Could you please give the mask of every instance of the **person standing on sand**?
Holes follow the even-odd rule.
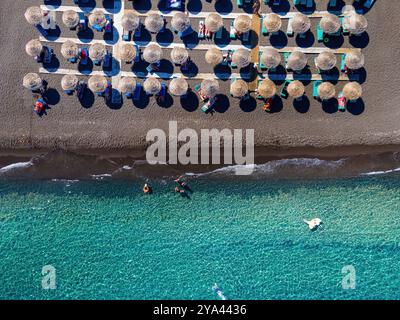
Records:
[[[253,14],[255,14],[259,16],[260,15],[259,12],[261,4],[259,0],[255,0],[253,4]]]

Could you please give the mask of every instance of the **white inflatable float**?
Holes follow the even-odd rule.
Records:
[[[304,220],[306,219],[302,220],[308,225],[310,230],[315,230],[321,225],[322,221],[320,218],[315,218],[311,220]]]

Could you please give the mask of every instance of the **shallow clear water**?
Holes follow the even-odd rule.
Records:
[[[399,175],[333,180],[309,181],[251,181],[229,182],[198,180],[190,183],[194,192],[189,200],[171,192],[174,186],[170,183],[153,184],[155,193],[150,196],[142,195],[140,183],[110,181],[70,182],[66,181],[0,182],[0,298],[47,299],[220,299],[210,287],[217,282],[227,299],[400,299],[400,285],[400,182]],[[42,290],[42,267],[49,264],[55,266],[57,290]],[[356,290],[342,290],[342,267],[353,264],[356,271]],[[325,225],[312,233],[302,220],[319,216]]]

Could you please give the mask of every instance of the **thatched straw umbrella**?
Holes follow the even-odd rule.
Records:
[[[64,11],[62,15],[62,20],[65,25],[69,28],[75,28],[79,23],[79,16],[77,12],[73,10],[66,10],[68,11]]]
[[[140,21],[139,17],[133,12],[131,11],[127,11],[123,16],[121,22],[121,24],[124,30],[129,31],[133,31],[137,29],[139,27]]]
[[[162,54],[162,50],[160,46],[154,43],[151,43],[153,44],[149,44],[144,50],[143,53],[143,57],[145,61],[151,64],[159,62],[161,59]]]
[[[119,91],[123,93],[132,93],[136,88],[136,80],[132,77],[124,77],[119,80],[118,87]]]
[[[89,22],[90,26],[99,25],[97,26],[103,27],[105,26],[107,21],[106,18],[105,14],[101,11],[99,10],[95,10],[94,12],[89,15]]]
[[[350,69],[355,70],[359,69],[363,67],[365,62],[364,57],[364,55],[359,51],[352,51],[348,53],[347,52],[345,59],[345,65]]]
[[[93,60],[99,61],[103,59],[104,59],[105,56],[107,52],[105,45],[104,45],[100,43],[96,43],[92,45],[91,45],[89,49],[89,57]]]
[[[106,90],[108,83],[107,79],[103,76],[99,75],[94,75],[90,77],[88,81],[88,85],[89,89],[93,92],[103,92]]]
[[[201,83],[201,90],[204,95],[209,98],[211,98],[215,96],[218,93],[219,89],[219,84],[217,80],[213,79],[203,79]]]
[[[182,32],[186,30],[191,26],[190,19],[188,15],[182,12],[176,12],[173,16],[171,22],[171,26],[178,32]]]
[[[297,51],[295,51],[291,53],[287,60],[287,69],[291,69],[295,71],[299,71],[304,69],[306,67],[307,63],[307,56],[303,52]]]
[[[23,79],[23,86],[28,89],[33,90],[37,90],[41,88],[43,83],[43,82],[39,75],[35,73],[27,73]]]
[[[120,59],[123,61],[128,62],[132,62],[135,58],[137,53],[136,51],[136,47],[131,43],[125,43],[121,42],[119,45],[118,50]]]
[[[257,91],[259,95],[266,99],[270,98],[276,95],[277,90],[275,85],[272,81],[268,79],[263,79],[265,80],[262,80],[258,87]]]
[[[172,79],[169,85],[169,91],[170,91],[172,95],[179,96],[185,95],[187,92],[189,87],[187,81],[183,78],[176,78]]]
[[[334,97],[336,93],[335,87],[332,83],[328,82],[323,82],[318,86],[318,90],[317,90],[319,98],[323,100],[328,100]]]
[[[266,68],[274,68],[278,66],[280,64],[281,60],[281,56],[278,50],[274,48],[267,48],[265,49],[264,49],[260,58],[261,62],[265,65]]]
[[[188,50],[182,47],[174,47],[171,52],[171,60],[176,64],[182,64],[186,63],[189,57],[189,55]]]
[[[320,21],[320,26],[324,33],[331,34],[333,34],[337,32],[341,27],[341,22],[339,17],[335,15],[328,13],[326,14],[324,14]]]
[[[223,26],[223,22],[222,18],[219,14],[215,13],[211,13],[206,17],[205,21],[205,25],[208,30],[210,30],[210,32],[216,32]]]
[[[336,65],[337,61],[336,55],[333,52],[329,51],[322,51],[315,59],[315,66],[321,70],[325,71],[333,69]]]
[[[303,83],[297,80],[291,82],[290,83],[287,88],[287,91],[289,95],[296,99],[301,97],[304,95],[305,89]]]
[[[238,15],[234,20],[234,27],[236,31],[240,33],[244,33],[248,32],[251,28],[251,18],[247,15]]]
[[[346,15],[343,21],[343,27],[348,30],[352,34],[358,35],[363,33],[367,30],[368,26],[368,22],[364,15],[357,14],[357,13]]]
[[[41,43],[38,39],[34,39],[32,40],[31,40],[27,43],[25,48],[26,50],[26,52],[29,56],[36,57],[40,55],[43,49],[43,45]]]
[[[78,48],[77,44],[70,40],[68,40],[62,44],[61,48],[61,52],[62,56],[66,59],[72,59],[78,56]]]
[[[64,75],[61,81],[61,86],[63,90],[75,90],[77,86],[78,82],[78,78],[74,75]]]
[[[352,101],[359,99],[362,95],[362,88],[360,84],[356,82],[349,82],[344,86],[343,91],[344,96],[349,100]]]
[[[161,88],[161,84],[160,81],[153,77],[148,77],[144,82],[143,87],[146,93],[150,95],[156,94],[160,92]]]
[[[310,28],[311,27],[311,23],[309,17],[301,13],[295,13],[291,21],[292,25],[292,28],[293,32],[299,33],[303,33],[307,32]]]
[[[232,63],[236,64],[239,67],[237,68],[242,68],[247,66],[250,64],[251,60],[250,55],[250,51],[246,49],[242,48],[238,48],[240,49],[235,50],[232,56]]]
[[[248,93],[248,83],[240,79],[237,79],[231,83],[230,90],[231,95],[234,97],[240,98],[244,96]]]
[[[222,51],[216,48],[211,48],[209,49],[208,49],[205,55],[205,58],[206,62],[214,66],[220,64],[223,60],[223,56]]]
[[[44,16],[43,12],[40,7],[34,6],[30,7],[25,11],[25,17],[29,24],[36,25],[42,24],[41,23],[42,21]]]
[[[152,33],[157,33],[164,28],[164,19],[161,15],[154,13],[155,14],[151,14],[146,17],[145,20],[144,24],[147,30]]]
[[[280,16],[274,13],[269,13],[265,15],[263,21],[264,25],[268,32],[276,32],[280,30],[282,23]]]

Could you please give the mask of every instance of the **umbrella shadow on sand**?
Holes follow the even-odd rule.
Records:
[[[337,0],[335,5],[333,6],[332,6],[330,1],[328,4],[327,11],[333,14],[337,14],[342,12],[342,8],[347,4],[342,0]],[[354,7],[354,4],[353,5]]]
[[[282,31],[280,30],[275,34],[270,35],[270,42],[273,47],[278,48],[282,48],[287,46],[288,42],[288,40],[286,34]]]
[[[233,10],[232,0],[216,0],[215,4],[215,8],[216,12],[223,15],[224,14],[228,14],[232,12]]]
[[[303,114],[308,112],[310,107],[310,101],[307,96],[304,95],[300,98],[302,99],[294,99],[293,102],[293,106],[296,111]]]
[[[284,15],[290,11],[291,6],[288,0],[284,0],[279,2],[279,5],[272,5],[271,8],[272,12],[279,14]],[[299,6],[296,6],[296,8],[300,11],[303,9]],[[315,3],[314,5],[314,11],[315,9]]]
[[[347,111],[351,113],[353,115],[361,115],[365,110],[365,106],[364,102],[362,98],[359,99],[355,101],[348,101],[347,104]]]
[[[102,3],[104,8],[109,12],[113,14],[119,13],[120,12],[122,8],[122,4],[121,2],[125,0],[103,0]]]
[[[255,98],[254,97],[250,97],[246,100],[240,99],[239,104],[240,109],[245,112],[251,112],[255,110],[257,106],[257,102]]]
[[[132,100],[133,105],[137,108],[140,109],[144,109],[148,106],[150,99],[148,95],[142,90],[140,95],[140,99],[136,100]]]
[[[133,8],[140,13],[145,13],[151,9],[152,5],[151,1],[149,0],[142,0],[138,1],[132,1],[133,3]]]
[[[356,48],[358,48],[362,49],[368,46],[369,42],[369,34],[366,32],[361,33],[363,34],[357,35],[351,35],[349,36],[349,40],[350,44]]]
[[[199,100],[197,96],[193,91],[189,90],[186,95],[180,98],[180,101],[182,108],[189,112],[192,112],[198,109],[199,105]]]
[[[82,29],[77,32],[77,36],[80,41],[84,43],[90,43],[94,38],[94,33],[92,29],[90,28],[85,28],[87,29],[83,30]]]
[[[336,113],[338,110],[338,100],[335,98],[330,98],[332,99],[324,100],[321,102],[323,111],[326,113],[331,114]]]
[[[54,8],[55,9],[59,8],[61,6],[62,2],[62,0],[44,0],[44,5],[46,6],[50,6]]]
[[[215,108],[213,110],[216,112],[220,113],[224,113],[228,110],[230,106],[230,102],[228,97],[226,95],[222,94],[217,94],[216,97],[217,99],[215,104],[216,104]]]
[[[50,62],[51,63],[47,63],[43,62],[42,64],[43,68],[50,72],[55,72],[59,69],[60,65],[60,63],[59,59],[55,56],[53,56]]]
[[[78,5],[79,7],[82,11],[87,13],[93,11],[96,6],[96,0],[88,0],[87,3],[83,3],[80,1]]]
[[[190,13],[195,14],[197,14],[201,12],[202,10],[202,4],[200,0],[190,0],[187,4],[187,9]]]
[[[95,99],[94,93],[90,90],[87,88],[85,88],[82,98],[77,97],[79,102],[83,108],[88,109],[93,106]]]
[[[55,105],[59,103],[60,101],[60,95],[57,90],[53,88],[48,88],[50,89],[47,89],[44,95],[46,102],[50,105]]]
[[[301,36],[297,34],[295,39],[298,46],[302,48],[312,47],[315,41],[315,38],[313,33],[309,31],[308,30],[304,37],[299,37]]]

